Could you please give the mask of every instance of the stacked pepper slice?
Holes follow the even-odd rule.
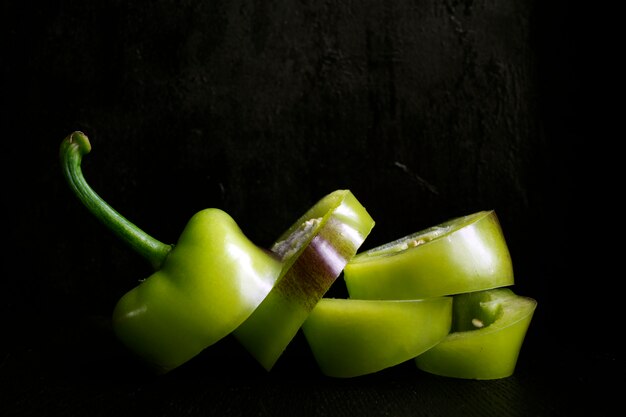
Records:
[[[390,340],[405,341],[420,334],[422,345],[428,347],[414,354],[416,366],[425,371],[446,376],[470,379],[494,379],[508,376],[513,373],[521,346],[537,303],[532,299],[518,296],[506,287],[514,284],[511,258],[496,213],[490,210],[452,219],[443,223],[356,255],[345,268],[344,275],[350,298],[343,301],[343,311],[330,314],[328,306],[321,304],[313,311],[303,328],[322,371],[330,376],[345,376],[344,362],[359,362],[352,367],[360,372],[369,369],[382,369],[408,360],[405,356],[394,354],[394,349],[387,346]],[[406,323],[403,327],[387,327],[386,337],[368,339],[368,343],[355,342],[365,333],[377,333],[379,325],[365,315],[359,316],[360,322],[350,327],[356,329],[349,351],[335,344],[335,338],[317,336],[321,331],[341,326],[353,303],[363,309],[368,301],[371,308],[378,308],[383,299],[391,303],[395,300],[433,301],[443,299],[453,301],[450,320],[443,336],[440,331],[445,324],[435,316],[432,307],[424,313],[431,316],[427,325]],[[387,357],[364,356],[373,349],[373,344],[387,351]],[[433,330],[439,331],[440,338],[433,344]],[[395,324],[403,322],[396,316]]]
[[[350,191],[346,190],[338,190],[326,196],[311,208],[284,233],[272,247],[272,251],[286,261],[280,278],[267,296],[247,320],[234,331],[234,335],[266,370],[270,370],[299,330],[309,314],[341,273],[347,263],[355,254],[374,226],[374,221]],[[297,247],[297,255],[292,254]]]
[[[490,210],[452,219],[424,230],[359,254],[345,267],[344,278],[351,297],[367,299],[377,298],[388,299],[415,299],[455,294],[513,285],[514,279],[511,257],[498,219],[494,211]]]
[[[452,331],[442,342],[415,358],[416,366],[425,371],[444,376],[471,379],[496,379],[506,377],[513,374],[524,338],[533,316],[537,303],[534,299],[517,295],[508,287],[462,294],[454,296]]]
[[[324,375],[348,377],[375,372],[414,358],[417,367],[428,372],[460,378],[493,379],[512,374],[521,346],[537,301],[516,295],[506,287],[513,284],[512,262],[495,211],[483,211],[451,220],[362,253],[356,254],[375,224],[372,218],[349,190],[338,190],[323,197],[286,230],[269,250],[257,246],[247,238],[231,216],[216,207],[203,210],[192,216],[175,245],[162,243],[138,228],[108,205],[85,181],[81,168],[82,157],[92,149],[84,133],[76,131],[63,140],[60,150],[61,167],[70,188],[92,213],[153,266],[154,272],[123,296],[116,305],[112,317],[113,329],[123,344],[159,373],[167,372],[183,364],[231,332],[268,372],[301,328]],[[350,296],[346,299],[322,298],[342,272]]]
[[[353,377],[376,372],[412,359],[441,342],[448,334],[451,328],[452,302],[451,297],[433,297],[420,300],[369,300],[325,298],[319,302],[303,326],[303,331],[320,368],[325,375],[336,377]]]

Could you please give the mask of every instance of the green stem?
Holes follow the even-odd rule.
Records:
[[[71,134],[63,140],[60,149],[60,160],[64,175],[70,187],[75,194],[91,213],[107,226],[111,231],[128,244],[134,250],[148,260],[154,269],[159,269],[169,253],[173,246],[165,244],[155,239],[140,229],[121,215],[107,203],[89,186],[84,178],[81,168],[81,162],[84,155],[90,152],[91,145],[86,135],[78,131]]]

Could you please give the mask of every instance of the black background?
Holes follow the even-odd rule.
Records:
[[[595,410],[591,415],[604,415],[616,390],[607,378],[622,364],[614,338],[616,277],[605,260],[612,244],[605,242],[611,223],[610,205],[604,202],[591,160],[602,130],[594,119],[602,105],[585,97],[586,53],[595,54],[581,40],[576,11],[567,2],[442,0],[403,1],[159,1],[144,2],[59,0],[2,3],[2,119],[5,223],[8,227],[2,277],[2,333],[6,336],[0,351],[1,415],[117,415],[124,412],[157,416],[208,415],[305,416],[348,415],[468,415],[555,416]],[[251,240],[266,247],[316,200],[336,189],[349,188],[377,222],[363,250],[454,217],[485,209],[496,209],[514,260],[516,293],[535,298],[539,303],[513,377],[494,381],[464,381],[427,375],[408,363],[371,375],[341,381],[321,376],[300,333],[271,372],[265,372],[229,337],[167,376],[154,377],[126,355],[109,330],[109,315],[118,298],[151,272],[146,263],[117,240],[80,205],[63,180],[58,161],[60,140],[76,129],[89,135],[93,149],[83,162],[84,175],[96,191],[127,218],[162,241],[174,243],[189,217],[205,207],[219,207],[231,214]],[[346,296],[340,278],[328,295]]]

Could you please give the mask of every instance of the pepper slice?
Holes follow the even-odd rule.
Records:
[[[507,377],[513,374],[525,335],[532,319],[537,303],[534,299],[516,295],[510,288],[500,288],[454,296],[452,331],[443,341],[414,359],[418,368],[424,371],[443,376],[470,379],[497,379]]]
[[[69,186],[84,205],[100,220],[133,249],[147,259],[156,271],[121,298],[115,307],[112,319],[113,329],[122,342],[157,372],[166,372],[182,364],[231,332],[246,319],[268,294],[283,269],[284,261],[274,254],[257,246],[247,239],[231,217],[219,209],[201,210],[190,219],[175,246],[162,243],[145,233],[118,213],[96,194],[86,182],[81,171],[82,156],[91,151],[91,144],[83,132],[74,132],[62,142],[60,150],[61,165]]]
[[[433,347],[447,336],[450,330],[452,317],[452,297],[437,297],[420,300],[365,300],[324,298],[319,302],[302,327],[305,337],[323,374],[334,377],[352,377],[373,373],[409,360]]]
[[[456,294],[512,285],[514,281],[512,262],[506,242],[495,211],[488,210],[452,219],[435,226],[358,254],[347,264],[344,273],[344,278],[350,297],[360,299],[417,299]]]
[[[341,273],[347,263],[355,254],[360,246],[371,231],[375,223],[365,209],[349,190],[337,190],[322,198],[293,224],[272,246],[272,251],[281,257],[285,262],[283,273],[266,298],[245,322],[232,333],[235,337],[266,370],[270,370],[282,354],[307,318],[309,314]]]

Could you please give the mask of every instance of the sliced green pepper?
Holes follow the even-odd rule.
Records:
[[[60,151],[62,170],[72,191],[93,214],[151,264],[156,271],[123,296],[116,305],[112,317],[113,329],[122,342],[158,372],[169,372],[232,332],[266,370],[270,370],[301,327],[324,374],[342,377],[371,373],[413,357],[418,367],[428,372],[461,378],[492,379],[507,376],[513,372],[522,342],[536,306],[535,300],[518,296],[502,287],[513,283],[511,260],[497,217],[490,210],[451,220],[353,257],[374,226],[374,221],[349,190],[338,190],[324,197],[293,224],[268,251],[251,242],[227,213],[215,208],[202,210],[191,217],[175,245],[163,244],[135,226],[103,201],[86,182],[81,171],[82,157],[92,149],[86,135],[76,131],[63,140]],[[343,270],[351,299],[321,299]],[[453,319],[450,315],[451,298],[454,294]]]
[[[512,285],[514,281],[511,257],[495,211],[490,210],[452,219],[443,223],[383,245],[358,254],[347,264],[343,275],[350,297],[360,299],[417,299],[470,292]]]
[[[112,321],[115,332],[126,346],[159,372],[166,372],[180,365],[231,332],[244,321],[268,294],[283,269],[284,261],[274,254],[257,246],[247,239],[231,217],[220,209],[207,209],[199,212],[190,219],[175,246],[162,243],[148,235],[119,214],[98,196],[85,181],[81,169],[82,157],[92,149],[88,139],[82,132],[74,132],[62,142],[60,150],[61,165],[69,186],[88,209],[118,236],[149,261],[157,271],[121,298],[114,309]]]
[[[312,310],[341,273],[345,265],[356,252],[374,226],[374,221],[364,208],[349,190],[338,190],[322,198],[292,225],[276,242],[271,249],[283,259],[288,258],[289,267],[266,298],[247,320],[232,333],[267,371],[271,369],[298,331]],[[294,240],[302,242],[294,246],[300,248],[297,256],[292,256]]]
[[[431,349],[415,358],[417,368],[427,372],[444,376],[468,379],[497,379],[507,377],[513,374],[523,341],[537,305],[536,300],[516,295],[510,288],[499,288],[479,292],[460,294],[453,297],[453,317],[451,333],[442,341]]]
[[[437,297],[420,300],[365,300],[325,298],[320,301],[307,319],[302,328],[312,352],[322,372],[326,375],[336,377],[353,377],[376,372],[412,359],[431,348],[445,338],[449,334],[452,317],[452,297]]]

